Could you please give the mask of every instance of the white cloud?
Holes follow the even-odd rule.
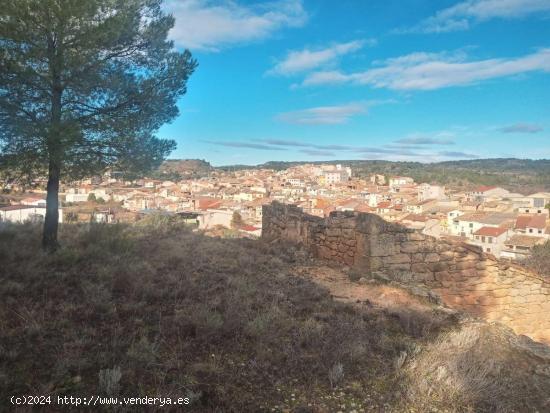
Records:
[[[346,74],[338,71],[313,73],[307,76],[302,83],[302,86],[341,83],[348,83],[364,85],[369,85],[376,88],[385,88],[397,90],[430,90],[455,86],[463,86],[485,80],[536,71],[550,71],[550,47],[519,58],[501,58],[472,61],[467,61],[462,57],[445,53],[439,54],[427,54],[417,53],[387,60],[379,67],[360,72]]]
[[[303,110],[282,113],[277,116],[278,119],[284,122],[296,124],[338,124],[345,123],[354,115],[366,112],[366,109],[364,105],[356,103],[349,103],[351,104],[336,106],[328,106],[316,107]]]
[[[351,81],[350,77],[342,72],[336,71],[323,71],[319,72],[315,72],[308,75],[301,84],[294,84],[290,87],[295,88],[301,86],[310,86],[326,84],[332,84],[345,83]]]
[[[442,10],[421,22],[416,26],[410,29],[402,30],[402,32],[421,32],[430,33],[447,32],[468,29],[472,23],[498,18],[505,19],[521,18],[534,13],[544,13],[550,11],[550,0],[468,0]]]
[[[418,135],[414,135],[416,136],[411,136],[397,140],[396,142],[400,144],[416,146],[431,145],[451,145],[455,144],[454,140],[450,138],[446,137],[433,137]]]
[[[512,125],[506,126],[499,129],[502,133],[528,133],[532,134],[542,132],[544,127],[536,124],[522,123]]]
[[[221,48],[240,43],[263,39],[271,35],[277,30],[286,27],[299,27],[306,23],[307,15],[302,4],[302,0],[281,0],[270,2],[259,3],[253,6],[239,4],[231,0],[225,0],[216,2],[209,0],[170,0],[167,4],[167,10],[175,16],[176,23],[169,35],[178,46],[196,50],[217,51]]]
[[[367,40],[357,40],[344,43],[337,43],[325,48],[316,50],[308,49],[307,48],[299,51],[290,51],[284,59],[276,64],[274,68],[267,73],[272,74],[287,75],[317,68],[323,65],[334,62],[338,57],[358,50],[367,44],[372,45],[377,42],[373,39]]]

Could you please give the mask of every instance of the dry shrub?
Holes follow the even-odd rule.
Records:
[[[406,334],[416,338],[420,338],[428,336],[433,333],[438,331],[443,327],[453,323],[454,319],[440,312],[434,311],[422,310],[422,311],[404,307],[396,307],[388,311],[389,315],[395,318],[403,330]]]
[[[469,322],[454,330],[444,333],[436,340],[423,346],[415,348],[404,370],[404,381],[406,394],[411,405],[418,409],[426,411],[452,408],[452,411],[500,412],[543,411],[548,400],[541,399],[541,390],[546,387],[550,391],[550,378],[533,376],[527,367],[536,365],[535,361],[538,357],[532,353],[505,327],[474,322]]]
[[[82,395],[112,393],[133,397],[157,395],[194,398],[186,412],[242,412],[296,410],[298,406],[312,404],[313,411],[339,411],[342,403],[332,392],[352,392],[354,402],[375,396],[365,406],[390,412],[399,385],[395,370],[406,369],[399,357],[415,343],[428,340],[445,323],[414,313],[392,315],[373,308],[362,308],[333,301],[328,292],[310,281],[292,275],[293,264],[310,259],[299,248],[289,245],[250,240],[212,238],[192,232],[182,224],[165,217],[150,217],[135,226],[115,225],[62,225],[60,236],[62,248],[52,256],[42,253],[40,246],[40,228],[32,225],[6,226],[0,231],[0,404],[9,395],[30,394],[41,388],[53,395]],[[547,394],[539,388],[534,388],[534,393]],[[418,395],[428,392],[421,385]],[[418,361],[424,370],[432,367]],[[290,402],[293,393],[297,404]]]

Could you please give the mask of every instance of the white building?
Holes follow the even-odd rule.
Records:
[[[36,222],[40,222],[44,220],[46,213],[46,206],[13,205],[11,206],[1,207],[0,210],[0,222],[11,222],[15,223]],[[63,216],[62,209],[59,207],[59,222],[63,223]]]
[[[432,185],[424,183],[418,186],[418,201],[422,202],[423,201],[430,199],[440,200],[445,198],[445,186]]]
[[[337,172],[325,172],[324,175],[324,179],[326,184],[332,184],[339,183],[346,180],[348,176],[340,171],[335,171]]]
[[[508,239],[504,243],[504,247],[501,251],[500,258],[509,258],[515,260],[521,260],[526,258],[530,255],[532,250],[536,245],[540,245],[546,242],[544,238],[525,235],[514,235]]]
[[[285,180],[287,181],[286,182],[292,186],[297,187],[305,187],[305,182],[303,179],[299,178],[289,178]]]
[[[500,257],[501,251],[504,247],[506,239],[507,239],[508,231],[506,228],[496,227],[489,227],[485,226],[474,232],[474,237],[471,242],[472,244],[480,246],[484,252],[492,254],[496,257]]]
[[[474,233],[483,227],[512,227],[515,220],[514,214],[498,213],[487,213],[470,213],[458,216],[452,220],[452,225],[449,227],[451,235],[460,236],[464,236],[473,239],[474,237]]]
[[[460,232],[460,226],[459,228],[460,223],[458,219],[458,217],[465,214],[466,213],[462,211],[457,209],[456,209],[449,211],[447,214],[447,232],[454,235],[458,235]]]
[[[205,210],[200,216],[199,214],[197,218],[199,225],[199,229],[210,229],[215,227],[219,225],[227,228],[231,228],[231,223],[233,216],[233,211],[229,210]]]
[[[68,202],[75,203],[82,202],[86,202],[88,199],[88,194],[76,193],[67,193],[65,197],[65,201]]]
[[[385,176],[380,174],[375,174],[369,177],[370,181],[373,184],[381,185],[385,185],[386,181]]]
[[[491,186],[480,186],[471,192],[470,197],[474,200],[480,200],[497,199],[501,198],[506,197],[511,193],[505,189],[499,187]]]
[[[389,179],[389,186],[392,187],[396,187],[406,185],[410,185],[414,184],[414,179],[410,177],[409,177],[396,176]]]
[[[46,199],[42,198],[38,198],[30,197],[31,198],[26,198],[21,200],[20,202],[22,205],[33,206],[46,206]]]

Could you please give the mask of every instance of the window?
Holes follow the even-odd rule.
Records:
[[[493,243],[493,238],[492,237],[488,237],[488,243]]]
[[[469,226],[471,228],[473,228],[473,223],[470,223]]]
[[[487,248],[486,251],[487,252],[491,252],[491,248]]]
[[[482,242],[485,243],[485,236],[482,236],[481,239]]]
[[[533,233],[533,229],[531,227],[529,230],[529,233]]]
[[[542,234],[542,230],[538,230],[538,234]]]

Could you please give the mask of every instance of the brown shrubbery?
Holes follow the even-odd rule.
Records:
[[[363,309],[333,301],[325,290],[291,274],[292,265],[306,257],[292,248],[250,240],[211,238],[190,232],[185,226],[165,218],[153,218],[134,226],[104,225],[63,225],[60,238],[65,246],[53,255],[42,254],[35,226],[7,226],[0,229],[0,406],[12,394],[161,396],[190,397],[193,402],[185,411],[212,412],[282,411],[323,412],[379,409],[402,411],[425,405],[426,386],[409,382],[409,370],[420,377],[435,366],[414,357],[416,367],[409,367],[414,348],[429,344],[443,330],[454,327],[410,315],[390,315],[375,309]],[[455,397],[438,401],[444,408],[459,411],[465,406],[489,411],[501,405],[482,395],[473,398]],[[538,406],[538,392],[503,396],[512,407]]]
[[[502,325],[471,322],[457,329],[445,333],[432,342],[413,351],[404,370],[408,401],[424,411],[432,409],[444,409],[450,406],[468,406],[474,411],[512,412],[543,411],[549,407],[550,399],[543,395],[550,390],[550,374],[541,370],[541,366],[549,366],[550,356],[550,348],[532,342],[528,338],[513,336],[508,329]]]
[[[544,244],[535,246],[530,256],[523,260],[522,264],[549,279],[550,279],[550,241],[546,241]]]

